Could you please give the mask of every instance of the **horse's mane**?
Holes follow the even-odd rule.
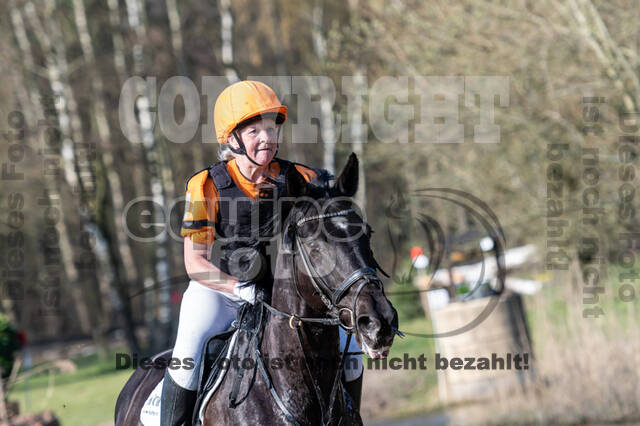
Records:
[[[277,208],[271,210],[274,212],[260,224],[256,235],[265,236],[269,238],[259,238],[249,244],[249,247],[253,248],[262,253],[266,243],[265,239],[270,240],[277,237],[281,234],[283,226],[292,210],[294,204],[289,198],[286,187],[285,174],[281,173],[277,179],[270,179],[277,202]],[[322,169],[313,169],[316,173],[317,177],[308,183],[306,196],[315,200],[319,200],[325,198],[329,198],[333,195],[330,181],[335,177],[326,170]],[[261,285],[256,287],[256,299],[270,302],[273,280],[261,280]],[[263,205],[267,203],[273,203],[273,199],[268,198],[266,199],[260,199],[256,202],[252,204],[252,215],[257,213],[255,210],[265,207]],[[238,228],[242,235],[252,235],[256,233],[256,229],[251,229],[252,225],[250,224],[243,227]],[[270,262],[268,274],[273,275],[270,269],[271,263]],[[268,205],[272,208],[273,204]]]

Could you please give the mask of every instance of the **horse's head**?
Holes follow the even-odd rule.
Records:
[[[397,312],[385,296],[382,283],[375,273],[379,267],[373,256],[370,245],[371,229],[358,212],[358,207],[351,198],[356,192],[358,184],[358,159],[353,153],[334,186],[308,184],[294,167],[290,167],[286,175],[287,192],[293,203],[286,219],[283,237],[283,245],[293,257],[292,274],[297,293],[313,311],[332,317],[337,317],[346,328],[352,328],[361,347],[373,358],[386,358],[398,326]]]

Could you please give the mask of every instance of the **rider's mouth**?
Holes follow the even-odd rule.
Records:
[[[373,349],[368,346],[364,341],[363,339],[362,344],[362,345],[364,349],[371,359],[382,359],[387,357],[389,353],[389,347],[384,347],[380,349]]]

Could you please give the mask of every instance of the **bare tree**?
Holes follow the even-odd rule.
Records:
[[[222,62],[225,70],[225,74],[230,83],[238,81],[239,77],[234,65],[234,51],[232,33],[233,35],[233,21],[234,23],[233,13],[230,0],[219,0],[219,6],[221,17],[221,35],[222,39],[221,54]]]
[[[364,64],[360,57],[356,57],[354,66],[355,70],[353,81],[355,94],[353,101],[350,105],[351,109],[348,113],[350,128],[349,127],[350,140],[354,151],[358,156],[361,163],[359,169],[359,185],[356,200],[358,205],[365,209],[367,200],[366,195],[366,159],[364,153],[364,143],[363,124],[362,120],[364,111],[364,106],[361,95],[366,92],[366,73]],[[359,10],[358,0],[349,0],[350,26],[361,36],[359,29],[361,25]]]
[[[321,132],[323,145],[323,167],[332,173],[335,173],[335,148],[336,132],[333,113],[332,109],[333,105],[330,99],[326,96],[329,88],[324,83],[327,81],[321,80],[320,87],[313,85],[312,90],[315,93],[323,93],[320,100],[321,126]],[[324,33],[323,19],[324,13],[324,0],[315,0],[312,13],[312,24],[311,28],[314,50],[320,64],[320,69],[326,72],[327,50],[327,42]]]
[[[181,25],[181,21],[176,0],[166,0],[167,11],[171,33],[171,41],[174,54],[178,63],[178,70],[180,75],[185,75],[186,73],[183,51],[183,41]]]
[[[93,170],[86,151],[83,166],[88,170],[84,174],[80,171],[77,176],[75,167],[78,162],[74,141],[82,137],[82,126],[72,88],[65,79],[68,71],[64,41],[52,13],[56,4],[50,0],[45,6],[45,15],[49,31],[45,32],[44,28],[32,3],[28,2],[25,6],[25,11],[44,54],[51,90],[57,98],[56,106],[59,125],[63,136],[62,155],[64,167],[64,175],[69,187],[76,191],[80,188],[82,195],[77,205],[83,232],[96,238],[96,242],[92,249],[102,271],[96,276],[102,298],[97,298],[90,284],[95,278],[88,281],[81,279],[77,269],[71,258],[72,249],[66,229],[61,230],[61,245],[66,270],[73,287],[71,292],[75,300],[75,305],[79,312],[80,325],[84,331],[93,335],[95,342],[104,343],[103,334],[109,326],[109,315],[103,306],[109,303],[113,295],[110,289],[110,281],[117,275],[114,271],[116,267],[103,232],[95,221],[95,215],[87,197],[93,188]],[[103,104],[98,100],[95,109],[99,132],[102,138],[109,139],[109,131]],[[138,350],[137,340],[133,332],[133,325],[130,314],[123,313],[125,333],[128,337],[128,342],[132,350]],[[84,54],[91,64],[94,59],[88,33],[83,33],[81,42]],[[76,8],[76,17],[80,20],[79,27],[81,32],[86,29],[86,21],[82,22],[82,13]],[[87,311],[86,300],[92,301],[93,308],[91,314]],[[97,96],[101,94],[101,85],[97,82]],[[65,226],[64,221],[60,221],[60,226]],[[122,303],[117,303],[117,307],[121,307]]]
[[[172,175],[162,148],[155,137],[153,129],[153,121],[150,110],[151,105],[149,89],[142,81],[137,80],[135,96],[137,96],[136,104],[138,111],[138,120],[140,124],[140,140],[150,174],[149,179],[152,199],[155,205],[165,206],[167,199],[172,199],[175,192]],[[154,292],[147,292],[147,312],[154,315],[146,321],[158,322],[158,327],[152,326],[151,335],[152,347],[164,347],[170,339],[169,331],[171,326],[170,295],[169,281],[170,275],[169,251],[167,233],[163,232],[155,239],[154,262],[155,277],[158,291]],[[144,58],[144,43],[146,39],[146,27],[144,17],[144,8],[139,0],[126,0],[127,14],[129,26],[134,30],[133,54],[134,72],[138,75],[143,74],[145,69]],[[162,223],[165,219],[161,210],[154,209],[153,215],[155,223]]]
[[[628,49],[624,50],[611,35],[601,15],[591,0],[574,0],[558,1],[554,0],[550,2],[562,15],[571,26],[574,32],[579,35],[592,50],[609,78],[613,81],[616,86],[623,91],[623,101],[628,111],[640,111],[640,79],[638,71],[632,64],[632,62],[638,63],[639,58],[637,52]]]
[[[52,44],[43,27],[32,2],[28,1],[24,6],[24,10],[33,31],[43,50],[49,82],[53,95],[56,99],[55,105],[57,110],[58,124],[63,138],[62,147],[62,161],[65,180],[71,190],[77,191],[79,187],[75,169],[73,139],[74,135],[70,124],[71,120],[66,106],[66,97],[70,90],[64,90],[65,84],[62,78],[59,61],[61,57],[53,52]],[[74,261],[73,246],[70,239],[70,233],[64,218],[55,224],[59,231],[61,255],[64,265],[66,274],[71,287],[71,294],[74,300],[80,326],[83,331],[89,333],[91,329],[90,317],[79,280],[79,272]],[[24,26],[20,20],[20,15],[17,11],[11,14],[14,21],[14,31],[23,31]],[[89,230],[86,216],[80,215],[84,230]],[[51,201],[52,196],[48,194]]]
[[[102,78],[97,68],[91,34],[88,29],[87,20],[84,4],[84,0],[73,0],[75,22],[84,58],[89,68],[91,75],[91,83],[94,94],[92,98],[92,110],[100,142],[102,158],[107,179],[109,183],[111,197],[115,212],[114,216],[117,251],[123,264],[126,282],[135,282],[135,270],[132,252],[125,231],[125,226],[121,212],[124,210],[124,199],[121,180],[116,168],[113,153],[112,137],[107,117],[104,96],[104,86]],[[109,320],[111,312],[110,300],[115,297],[119,299],[118,293],[111,290],[111,284],[103,278],[99,280],[103,306],[100,330],[105,331],[109,326]],[[122,307],[122,302],[118,300],[117,305]]]

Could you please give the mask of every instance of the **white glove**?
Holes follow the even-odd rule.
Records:
[[[246,301],[252,304],[256,303],[255,302],[255,284],[251,282],[239,281],[234,287],[233,293],[237,296]]]

